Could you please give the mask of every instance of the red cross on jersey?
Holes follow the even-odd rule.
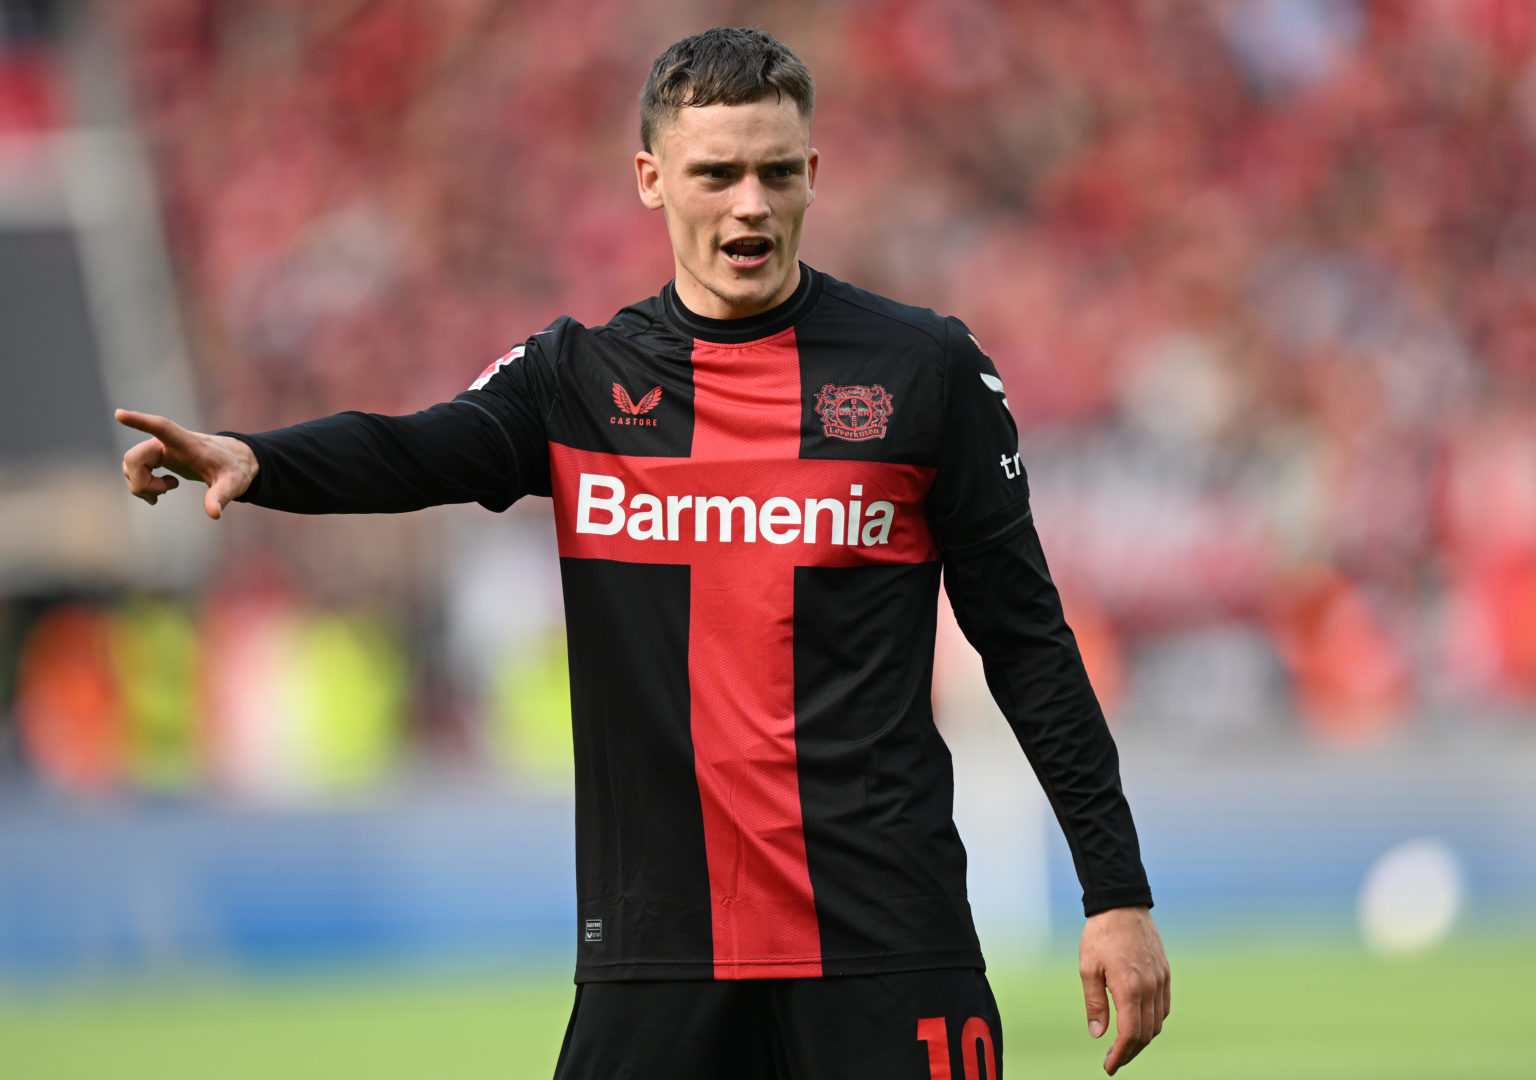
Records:
[[[794,329],[744,345],[696,342],[692,351],[693,421],[691,454],[685,459],[581,451],[557,444],[551,447],[552,486],[577,496],[556,501],[556,517],[561,557],[647,564],[677,564],[689,568],[688,709],[709,883],[714,974],[719,978],[814,976],[823,972],[819,926],[806,852],[796,751],[794,570],[798,566],[843,567],[933,562],[938,556],[922,506],[933,468],[880,462],[800,459],[803,407],[800,367]]]

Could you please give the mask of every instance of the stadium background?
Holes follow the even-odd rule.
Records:
[[[300,519],[239,507],[215,525],[186,497],[149,510],[122,492],[112,405],[163,412],[206,429],[257,430],[345,408],[406,412],[452,395],[509,346],[562,313],[597,322],[669,276],[664,228],[633,195],[634,97],[652,56],[674,38],[715,23],[761,25],[789,41],[816,71],[822,172],[804,257],[839,278],[964,317],[999,366],[1021,429],[1041,533],[1121,748],[1179,990],[1170,1030],[1134,1070],[1147,1076],[1536,1075],[1517,1039],[1536,955],[1536,17],[1524,0],[1164,0],[1020,4],[961,0],[533,4],[464,0],[0,0],[0,1075],[547,1075],[567,1008],[574,939],[563,642],[547,509],[440,509],[402,519]],[[1094,1076],[1069,952],[1079,918],[1069,860],[953,628],[940,643],[939,717],[955,751],[976,908],[1008,1015],[1014,1070]]]

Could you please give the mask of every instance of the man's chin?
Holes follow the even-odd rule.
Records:
[[[777,304],[783,298],[778,295],[786,290],[787,274],[782,271],[772,272],[766,267],[759,271],[753,272],[750,277],[745,275],[733,275],[733,279],[713,283],[709,290],[718,301],[733,311],[729,318],[747,317],[769,309]]]
[[[774,291],[767,289],[753,289],[717,294],[717,298],[725,305],[733,310],[733,317],[744,317],[759,313],[772,306]]]

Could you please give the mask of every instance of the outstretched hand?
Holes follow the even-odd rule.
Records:
[[[153,505],[163,495],[179,486],[178,477],[202,481],[209,486],[202,503],[209,518],[218,519],[227,505],[246,491],[255,477],[259,465],[250,447],[238,439],[190,431],[164,417],[119,409],[114,414],[118,422],[152,436],[128,449],[123,460],[123,472],[131,493]],[[167,469],[172,475],[156,474],[154,469]]]
[[[1104,1061],[1105,1072],[1111,1075],[1137,1055],[1160,1032],[1171,1007],[1170,970],[1158,932],[1146,907],[1125,907],[1101,912],[1088,918],[1080,942],[1080,968],[1090,1033],[1096,1039],[1107,1030],[1109,1018],[1108,995],[1113,997],[1116,1017],[1116,1038]]]

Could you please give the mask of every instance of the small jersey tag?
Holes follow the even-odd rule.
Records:
[[[603,939],[603,919],[595,918],[584,920],[583,939],[585,943],[600,943]]]

